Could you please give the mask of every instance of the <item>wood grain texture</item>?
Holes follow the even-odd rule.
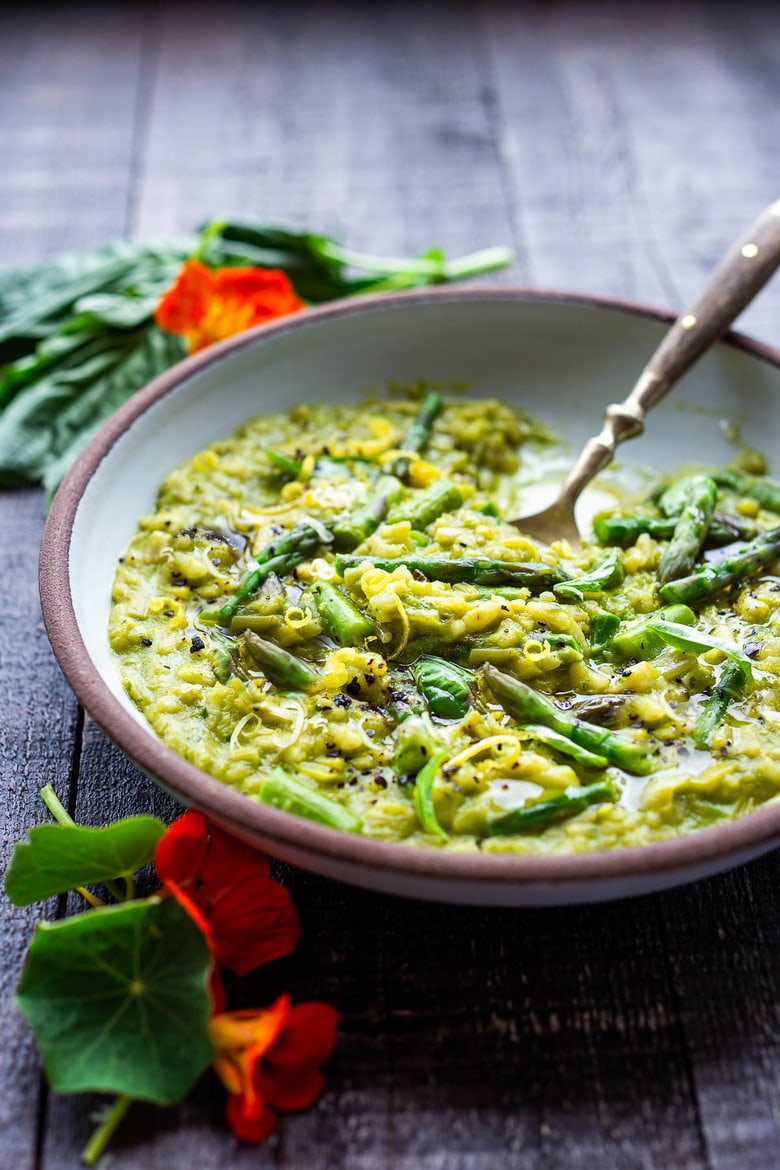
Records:
[[[439,243],[454,253],[490,243],[514,243],[519,261],[507,278],[682,304],[734,235],[775,191],[780,84],[778,33],[767,2],[731,6],[538,3],[254,5],[68,6],[67,17],[34,8],[7,18],[0,42],[0,138],[12,161],[0,177],[0,242],[4,260],[43,257],[55,240],[78,245],[124,231],[143,236],[186,230],[212,214],[231,212],[326,230],[353,246],[394,253]],[[328,1070],[328,1092],[311,1112],[282,1119],[277,1135],[259,1150],[236,1145],[225,1128],[223,1091],[209,1078],[178,1108],[132,1110],[114,1143],[114,1170],[538,1170],[770,1170],[780,1164],[780,912],[777,854],[732,874],[661,896],[601,907],[532,912],[439,907],[373,895],[284,868],[305,929],[297,954],[232,987],[237,1005],[267,1002],[282,989],[332,1001],[342,1014],[341,1044]],[[145,810],[171,820],[176,807],[88,722],[78,743],[75,708],[45,648],[34,599],[34,562],[41,515],[38,497],[24,493],[0,496],[0,524],[13,555],[2,570],[7,591],[24,596],[25,614],[1,649],[0,676],[8,705],[2,745],[7,796],[6,846],[36,814],[35,794],[42,770],[65,790],[72,765],[78,773],[75,813],[90,824]],[[32,915],[6,908],[2,1018],[9,1042],[0,1058],[0,1170],[75,1170],[97,1099],[48,1097],[36,1152],[37,1066],[8,1001]],[[771,286],[745,318],[755,332],[778,343],[780,289]],[[36,670],[23,680],[17,659],[31,656]]]

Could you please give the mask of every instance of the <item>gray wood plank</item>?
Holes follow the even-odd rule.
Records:
[[[713,1170],[760,1170],[777,1165],[780,1148],[780,940],[780,854],[776,853],[723,877],[662,897],[662,910],[668,941],[668,954],[681,1017],[684,1043],[689,1055],[705,1144]]]
[[[497,79],[496,113],[511,189],[516,195],[515,220],[526,236],[530,270],[534,283],[632,297],[682,308],[733,237],[778,194],[774,153],[780,130],[780,38],[773,4],[620,6],[610,2],[584,5],[570,2],[521,5],[487,4],[484,49],[494,62]],[[741,318],[740,327],[777,346],[780,284],[777,280]]]
[[[136,106],[139,100],[140,50],[146,16],[145,6],[93,5],[76,10],[72,5],[28,6],[3,9],[0,42],[0,142],[4,165],[0,169],[0,255],[3,265],[33,263],[58,251],[92,245],[123,233],[126,221]]]
[[[207,3],[166,8],[136,227],[139,234],[179,230],[212,215],[234,212],[337,234],[354,247],[388,252],[418,251],[437,243],[454,252],[513,240],[496,160],[490,115],[484,106],[481,75],[473,50],[469,6],[456,6],[443,15],[436,4],[381,6],[317,4],[255,7],[232,3],[221,6],[218,23]],[[204,84],[207,77],[219,77],[219,85]]]
[[[124,230],[131,156],[133,112],[137,98],[140,20],[124,10],[90,7],[75,21],[66,6],[36,9],[3,10],[0,38],[0,145],[4,159],[0,175],[0,256],[3,264],[33,262],[60,250],[99,242]],[[60,674],[47,643],[37,601],[37,561],[44,506],[39,492],[0,493],[0,529],[3,535],[3,591],[8,599],[0,656],[0,691],[3,707],[0,747],[4,792],[1,863],[4,870],[12,844],[32,824],[49,819],[36,793],[47,782],[53,782],[63,800],[68,800],[73,755],[77,747],[77,705]],[[38,908],[14,910],[4,898],[0,902],[0,928],[4,941],[0,963],[0,1011],[4,1040],[0,1054],[0,1166],[21,1170],[37,1165],[40,1065],[25,1027],[11,1000]],[[55,914],[54,903],[44,913]]]
[[[49,819],[37,791],[49,781],[67,801],[76,731],[76,705],[55,663],[46,638],[38,606],[36,566],[42,516],[41,494],[32,491],[0,494],[0,526],[4,546],[3,594],[13,600],[4,617],[0,653],[0,700],[4,712],[0,732],[0,763],[3,780],[3,815],[0,824],[0,869],[4,872],[14,842],[23,836],[30,825]],[[13,1005],[13,995],[34,922],[41,914],[39,906],[16,910],[4,897],[0,901],[0,931],[4,940],[0,957],[0,1019],[4,1040],[0,1050],[0,1165],[22,1169],[34,1166],[40,1080],[38,1059],[24,1022]],[[48,916],[54,912],[53,904],[43,910]]]

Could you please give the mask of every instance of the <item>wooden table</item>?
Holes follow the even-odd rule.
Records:
[[[452,253],[494,243],[513,244],[518,257],[505,282],[602,292],[680,307],[734,234],[777,195],[780,124],[780,25],[775,4],[704,5],[657,2],[651,6],[610,4],[318,5],[167,4],[20,6],[0,16],[0,261],[18,264],[122,234],[140,237],[189,229],[208,216],[229,211],[328,231],[355,247],[401,254],[439,243]],[[298,872],[285,873],[302,916],[305,937],[294,959],[245,990],[247,1003],[288,984],[296,996],[331,1000],[342,1014],[341,1041],[319,1106],[281,1122],[277,1136],[260,1149],[237,1146],[224,1125],[222,1092],[209,1079],[178,1109],[134,1108],[115,1141],[113,1170],[208,1170],[230,1166],[294,1170],[767,1170],[780,1165],[780,873],[776,853],[732,873],[665,895],[609,905],[536,912],[459,909],[379,897]],[[175,805],[122,757],[80,712],[49,651],[36,600],[36,558],[44,507],[39,491],[1,494],[4,616],[0,654],[3,778],[3,857],[28,824],[45,819],[36,791],[49,780],[80,818],[95,824],[144,809],[172,819]],[[97,1099],[54,1097],[42,1083],[35,1051],[10,1001],[35,913],[2,906],[0,1166],[4,1170],[75,1168]],[[743,318],[746,331],[780,344],[780,285],[778,281]]]

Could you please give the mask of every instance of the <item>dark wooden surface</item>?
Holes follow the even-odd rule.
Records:
[[[360,248],[415,251],[438,242],[453,253],[491,243],[513,243],[519,260],[502,280],[623,295],[680,308],[734,234],[780,192],[780,24],[775,3],[706,4],[177,4],[17,5],[0,13],[0,263],[21,263],[120,234],[144,236],[188,229],[208,215],[232,211],[325,230]],[[605,906],[531,912],[447,908],[372,895],[297,872],[286,872],[305,926],[299,953],[243,990],[248,1003],[285,986],[335,1003],[344,1021],[325,1096],[312,1112],[282,1120],[277,1136],[260,1150],[236,1145],[225,1128],[221,1090],[209,1079],[178,1109],[135,1108],[114,1147],[114,1170],[215,1170],[219,1167],[338,1170],[769,1170],[780,1165],[780,872],[775,853],[733,873],[665,895]],[[49,652],[37,604],[35,574],[43,505],[37,491],[0,494],[4,613],[0,653],[3,865],[11,842],[42,815],[36,792],[48,780],[86,823],[148,809],[170,819],[176,808],[82,717]],[[42,1086],[37,1059],[11,999],[34,914],[3,905],[0,971],[0,1169],[72,1170],[98,1100],[54,1097]],[[780,285],[776,281],[742,320],[747,332],[780,345]]]

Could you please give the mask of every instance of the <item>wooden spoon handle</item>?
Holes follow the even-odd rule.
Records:
[[[780,265],[780,203],[779,199],[767,208],[729,250],[711,274],[698,297],[676,320],[654,353],[625,402],[608,406],[601,434],[589,440],[567,478],[560,498],[572,504],[589,481],[610,462],[619,443],[643,432],[646,412],[663,398],[701,355],[726,332],[732,322],[760,290]]]

